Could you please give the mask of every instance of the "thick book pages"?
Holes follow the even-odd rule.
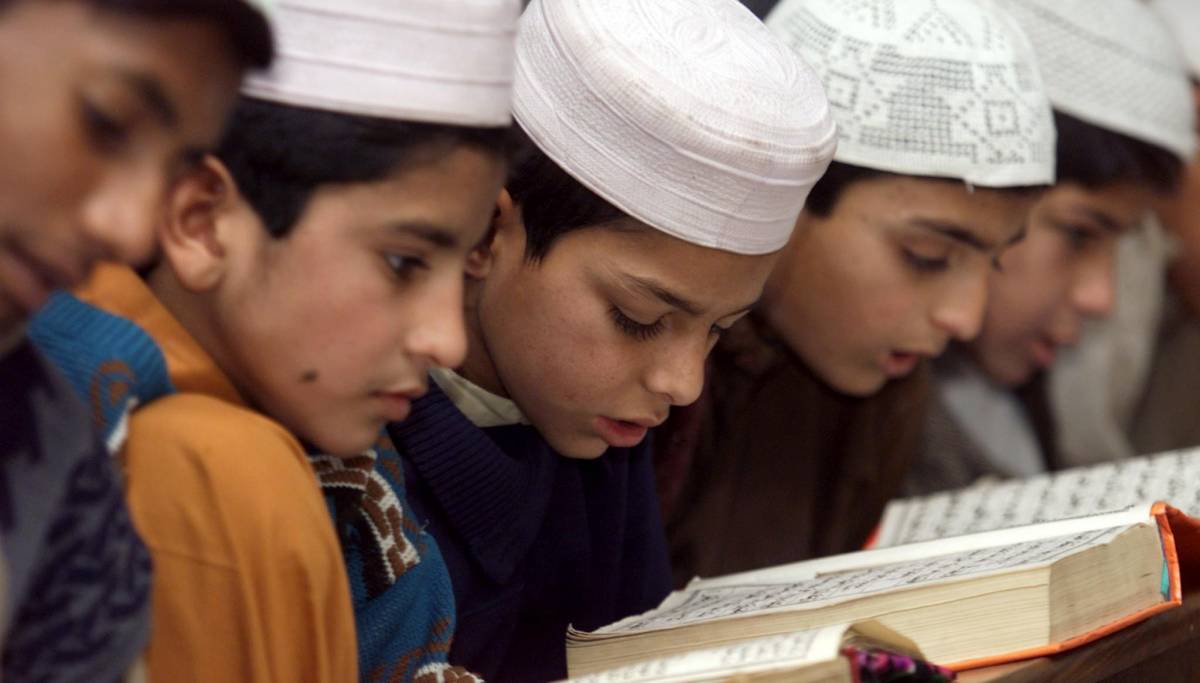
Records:
[[[960,490],[895,501],[888,505],[872,547],[885,547],[1121,510],[1136,505],[1165,501],[1190,516],[1200,516],[1200,449],[1189,449],[1097,466],[1071,469],[1024,479],[980,484]]]
[[[690,651],[682,654],[654,659],[572,679],[569,683],[704,683],[722,681],[785,681],[799,683],[856,682],[856,655],[859,650],[887,651],[916,658],[921,656],[912,642],[874,622],[864,622],[859,624],[842,624],[745,641],[721,647]]]
[[[685,590],[674,592],[656,609],[590,633],[568,632],[568,666],[573,676],[695,649],[827,625],[873,619],[911,638],[930,660],[959,670],[1054,653],[1086,642],[1181,603],[1179,567],[1172,524],[1182,526],[1192,538],[1196,528],[1191,519],[1163,505],[1136,507],[1125,511],[838,556],[713,579],[693,581]]]

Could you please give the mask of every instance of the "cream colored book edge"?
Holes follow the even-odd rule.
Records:
[[[884,650],[917,658],[923,656],[911,641],[873,621],[854,624],[839,624],[817,629],[789,633],[655,659],[570,679],[569,683],[702,683],[736,681],[807,683],[854,682],[854,665],[845,648]]]
[[[1181,602],[1173,523],[1195,530],[1195,521],[1160,504],[1091,517],[893,548],[863,552],[716,579],[694,581],[686,589],[672,594],[655,610],[590,633],[570,631],[566,650],[572,676],[639,661],[776,634],[871,618],[913,639],[929,660],[962,669],[1053,653],[1088,642]]]

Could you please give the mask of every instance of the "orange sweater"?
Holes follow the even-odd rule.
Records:
[[[299,442],[277,423],[250,409],[217,366],[132,271],[105,266],[78,296],[95,306],[133,321],[152,336],[163,352],[176,392],[134,411],[122,455],[126,471],[128,500],[135,524],[152,553],[155,573],[153,628],[147,659],[150,682],[294,682],[335,683],[357,681],[357,654],[350,592],[337,538],[316,479]]]

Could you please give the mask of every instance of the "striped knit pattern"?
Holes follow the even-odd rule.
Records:
[[[353,523],[359,527],[359,538],[365,542],[363,550],[364,574],[369,599],[375,598],[396,583],[397,579],[421,560],[414,545],[409,542],[403,531],[404,511],[392,486],[376,469],[377,454],[373,449],[355,457],[345,459],[327,455],[310,455],[309,458],[324,492],[342,510],[353,510]]]
[[[482,679],[446,663],[456,627],[455,600],[446,565],[435,540],[423,530],[409,511],[405,496],[404,473],[400,457],[386,432],[368,454],[336,462],[329,456],[312,456],[341,540],[352,592],[359,639],[360,673],[368,682],[476,683]],[[395,580],[383,581],[380,566],[395,570]]]

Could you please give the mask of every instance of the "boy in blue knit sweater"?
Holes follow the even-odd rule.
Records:
[[[0,679],[8,681],[118,681],[142,653],[150,625],[150,569],[147,554],[122,503],[121,481],[94,433],[87,409],[26,336],[26,324],[53,291],[82,281],[100,259],[145,260],[154,246],[153,222],[170,176],[194,164],[198,153],[215,145],[244,70],[267,65],[272,53],[270,29],[263,14],[241,0],[63,0],[56,2],[0,0],[0,176]]]
[[[694,402],[703,382],[705,358],[721,332],[746,313],[759,296],[777,251],[787,242],[808,190],[825,169],[834,149],[834,130],[825,98],[815,76],[735,0],[533,0],[521,20],[513,114],[527,138],[525,153],[498,204],[490,237],[468,263],[467,322],[471,346],[458,371],[434,370],[435,389],[416,403],[410,419],[389,428],[403,461],[411,505],[439,542],[451,571],[460,623],[450,660],[498,681],[544,681],[565,676],[564,641],[567,625],[591,629],[657,605],[671,585],[645,438],[673,407]]]

